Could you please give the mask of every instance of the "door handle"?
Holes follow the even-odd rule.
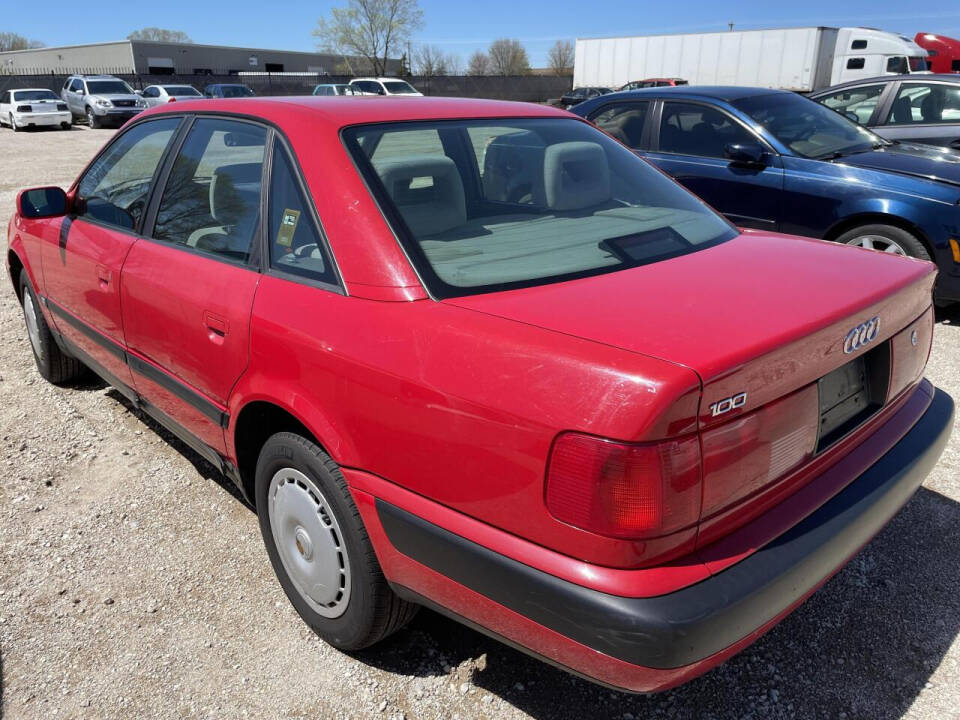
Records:
[[[203,312],[203,321],[204,325],[209,331],[211,340],[215,341],[221,341],[229,331],[229,322],[224,318],[208,311]]]
[[[99,284],[102,289],[106,289],[111,281],[112,274],[109,268],[98,264],[96,268]]]

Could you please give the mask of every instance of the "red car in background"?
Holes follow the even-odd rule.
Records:
[[[67,383],[89,367],[224,472],[256,509],[268,555],[290,601],[310,627],[339,649],[366,648],[402,626],[424,604],[595,681],[630,691],[659,691],[695,677],[750,644],[836,573],[909,499],[944,449],[952,424],[953,402],[922,377],[933,337],[933,264],[832,243],[739,229],[619,143],[567,112],[535,105],[471,100],[346,98],[216,100],[151,109],[121,129],[71,187],[24,190],[9,226],[8,266],[41,376]]]
[[[935,73],[953,73],[960,72],[960,41],[946,36],[929,33],[917,33],[914,40],[919,45],[928,51],[927,63],[928,69]]]

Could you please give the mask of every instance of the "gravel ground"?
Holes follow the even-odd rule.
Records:
[[[759,642],[715,671],[673,692],[645,698],[612,692],[565,674],[428,611],[421,612],[411,626],[373,650],[349,656],[324,645],[299,620],[273,577],[253,515],[199,457],[128,405],[115,391],[95,381],[63,389],[46,384],[36,373],[15,295],[5,281],[0,289],[0,715],[4,718],[368,718],[843,718],[960,718],[960,433],[955,436],[935,471],[900,515],[828,585]],[[4,231],[20,186],[68,183],[111,133],[78,128],[71,132],[0,132],[0,226]],[[960,312],[939,317],[928,377],[956,397],[960,395]]]

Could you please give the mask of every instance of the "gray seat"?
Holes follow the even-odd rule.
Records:
[[[433,155],[418,155],[401,157],[380,161],[374,161],[374,166],[386,189],[411,232],[417,237],[436,235],[460,226],[466,221],[466,208],[463,184],[455,164],[449,157]]]
[[[499,136],[488,145],[484,154],[483,183],[484,196],[488,201],[518,204],[526,204],[543,207],[545,203],[543,180],[543,171],[544,145],[542,139],[533,132],[525,131]]]
[[[611,200],[611,188],[610,173],[605,152],[600,145],[592,142],[575,141],[554,144],[547,147],[544,153],[544,181],[546,206],[553,211],[573,211],[598,206]]]
[[[912,107],[911,99],[908,97],[902,97],[894,102],[892,109],[892,116],[895,123],[909,123],[913,122]]]
[[[210,215],[219,224],[194,231],[187,240],[187,244],[202,249],[235,254],[248,252],[259,214],[262,163],[244,163],[219,167],[214,171],[209,188]]]

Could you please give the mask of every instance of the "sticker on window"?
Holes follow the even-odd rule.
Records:
[[[284,247],[290,247],[292,246],[295,233],[300,215],[300,211],[291,209],[284,209],[281,218],[280,226],[277,233],[276,240],[277,244]]]

